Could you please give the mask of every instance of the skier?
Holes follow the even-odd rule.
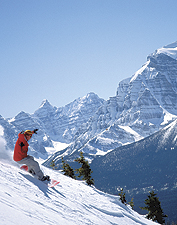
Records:
[[[33,131],[29,130],[23,131],[18,134],[18,138],[15,145],[13,158],[14,160],[15,161],[20,164],[26,164],[28,167],[28,172],[30,172],[32,174],[37,176],[39,180],[43,181],[46,180],[50,181],[50,177],[46,175],[45,177],[43,173],[41,170],[37,161],[35,161],[33,156],[27,155],[28,150],[28,146],[29,146],[28,142],[31,138],[34,133],[37,134],[38,129],[34,129]]]

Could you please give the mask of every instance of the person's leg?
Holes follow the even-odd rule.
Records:
[[[26,164],[28,167],[28,171],[33,170],[35,174],[38,178],[38,179],[42,179],[44,175],[39,166],[38,162],[34,160],[35,159],[31,156],[27,156],[27,157],[23,159],[20,161],[17,162],[20,164]]]

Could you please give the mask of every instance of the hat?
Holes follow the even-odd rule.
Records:
[[[33,132],[30,130],[26,130],[24,133],[24,134],[32,136]]]

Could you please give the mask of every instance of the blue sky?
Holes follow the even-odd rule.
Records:
[[[47,99],[54,106],[61,107],[71,102],[76,98],[85,96],[88,92],[95,92],[98,96],[107,100],[110,96],[115,96],[118,83],[122,80],[133,75],[146,61],[147,55],[153,52],[157,49],[172,42],[177,41],[177,15],[176,11],[177,7],[177,0],[171,0],[66,0],[0,0],[0,73],[1,77],[0,82],[0,115],[6,118],[15,116],[21,111],[32,113],[39,107],[43,99]]]

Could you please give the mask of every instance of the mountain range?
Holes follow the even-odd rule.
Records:
[[[83,151],[90,163],[96,155],[104,155],[111,151],[117,147],[138,141],[158,131],[166,126],[177,118],[177,63],[176,58],[177,46],[177,42],[171,44],[159,49],[147,57],[147,62],[131,77],[120,82],[118,86],[116,96],[110,98],[101,105],[90,119],[79,128],[75,134],[73,141],[65,150],[64,152],[58,152],[49,159],[45,164],[49,166],[51,159],[55,160],[59,168],[61,168],[61,155],[71,160],[79,155],[79,151]]]
[[[177,46],[177,42],[158,49],[147,57],[147,62],[131,77],[120,82],[117,89],[116,96],[110,98],[106,101],[100,98],[94,93],[90,93],[83,97],[77,99],[65,106],[57,108],[51,105],[48,100],[44,100],[39,108],[32,115],[25,112],[21,112],[13,118],[6,119],[0,116],[0,124],[4,130],[4,137],[7,143],[8,148],[13,149],[14,143],[17,137],[18,132],[25,129],[30,129],[39,128],[38,135],[34,137],[30,144],[31,148],[36,157],[48,158],[48,155],[45,147],[54,147],[54,141],[70,144],[65,150],[66,155],[72,155],[75,151],[82,151],[90,156],[87,158],[91,161],[95,155],[103,155],[117,147],[138,141],[156,132],[164,127],[177,118],[177,63],[176,58]],[[56,157],[60,158],[60,152]]]
[[[68,143],[72,141],[75,134],[78,129],[82,124],[86,123],[89,118],[94,114],[98,107],[102,105],[105,100],[100,98],[94,93],[90,93],[85,96],[77,99],[63,107],[54,107],[50,104],[48,100],[44,100],[38,109],[32,114],[27,113],[22,111],[17,115],[15,117],[6,119],[0,116],[0,125],[2,129],[2,133],[1,137],[4,138],[6,150],[7,149],[13,150],[19,132],[28,129],[32,130],[37,127],[39,130],[37,135],[34,134],[30,142],[29,154],[33,154],[37,158],[47,159],[49,157],[49,153],[47,152],[46,147],[54,148],[55,142]]]
[[[131,77],[120,82],[118,87],[116,96],[111,98],[103,103],[97,111],[89,120],[85,126],[85,129],[78,130],[75,141],[64,150],[56,153],[43,164],[49,166],[50,161],[54,159],[59,168],[61,168],[61,155],[76,169],[76,165],[72,162],[78,155],[80,151],[83,151],[85,156],[91,164],[96,187],[106,192],[114,194],[118,193],[117,189],[124,188],[129,198],[134,197],[136,210],[140,211],[139,207],[143,205],[143,200],[147,197],[148,191],[154,190],[161,199],[164,212],[169,216],[169,220],[177,221],[176,210],[177,206],[176,202],[177,190],[176,180],[177,150],[176,144],[177,130],[176,126],[177,120],[177,42],[155,51],[147,57],[147,62]]]
[[[33,138],[30,142],[30,149],[29,153],[36,157],[45,160],[44,165],[48,167],[53,159],[58,169],[61,169],[61,158],[62,156],[74,166],[73,160],[78,156],[80,151],[83,151],[85,157],[91,164],[95,170],[93,174],[97,185],[106,191],[111,192],[118,186],[126,186],[124,180],[128,183],[128,177],[130,177],[132,185],[126,189],[131,193],[132,189],[138,188],[146,193],[150,190],[146,187],[156,187],[147,182],[141,183],[136,177],[136,173],[131,172],[132,170],[137,172],[141,178],[143,170],[147,176],[145,164],[149,170],[152,165],[156,165],[159,171],[164,171],[163,168],[168,159],[170,165],[175,165],[176,161],[176,147],[172,145],[173,151],[165,151],[166,141],[160,148],[161,140],[161,136],[173,126],[177,118],[177,41],[157,50],[148,56],[144,65],[132,76],[121,81],[118,86],[115,96],[111,97],[106,101],[100,98],[94,93],[89,93],[85,96],[77,99],[63,107],[55,107],[50,104],[48,100],[44,100],[39,108],[32,114],[21,112],[13,118],[4,118],[0,115],[0,144],[4,143],[6,150],[12,150],[16,141],[18,133],[23,130],[38,128],[39,130],[37,135],[33,134]],[[108,185],[107,190],[104,187],[104,180],[99,180],[97,172],[95,161],[103,176],[106,169],[111,172],[115,169],[116,173],[122,170],[127,176],[121,182]],[[148,149],[144,148],[144,151],[136,150],[141,148],[143,141],[151,142],[151,138],[158,133],[158,140],[151,148],[150,143]],[[175,167],[172,166],[171,175],[170,188],[176,190],[175,181],[176,183]],[[152,155],[153,157],[157,156],[156,151],[157,148],[163,149],[158,152],[158,156],[165,163],[159,164],[157,160],[150,164]],[[121,152],[121,165],[117,166],[117,160],[114,165],[114,153],[118,159],[117,154]],[[166,189],[165,177],[158,185],[156,190]],[[67,144],[67,147],[58,151],[56,146],[59,142]],[[105,158],[112,163],[107,163],[105,168],[100,167]],[[129,155],[135,160],[134,164],[125,162],[129,159]],[[145,163],[136,167],[137,159]],[[159,173],[155,173],[157,176],[152,177],[152,181],[155,181]],[[137,155],[137,151],[140,151],[141,158]],[[130,146],[134,146],[133,149],[127,150]],[[142,187],[136,187],[140,183]],[[162,159],[164,154],[165,161]],[[171,183],[174,178],[174,184]],[[112,179],[114,179],[113,175],[111,174]],[[149,156],[146,155],[149,151]],[[119,168],[118,171],[115,168]]]

